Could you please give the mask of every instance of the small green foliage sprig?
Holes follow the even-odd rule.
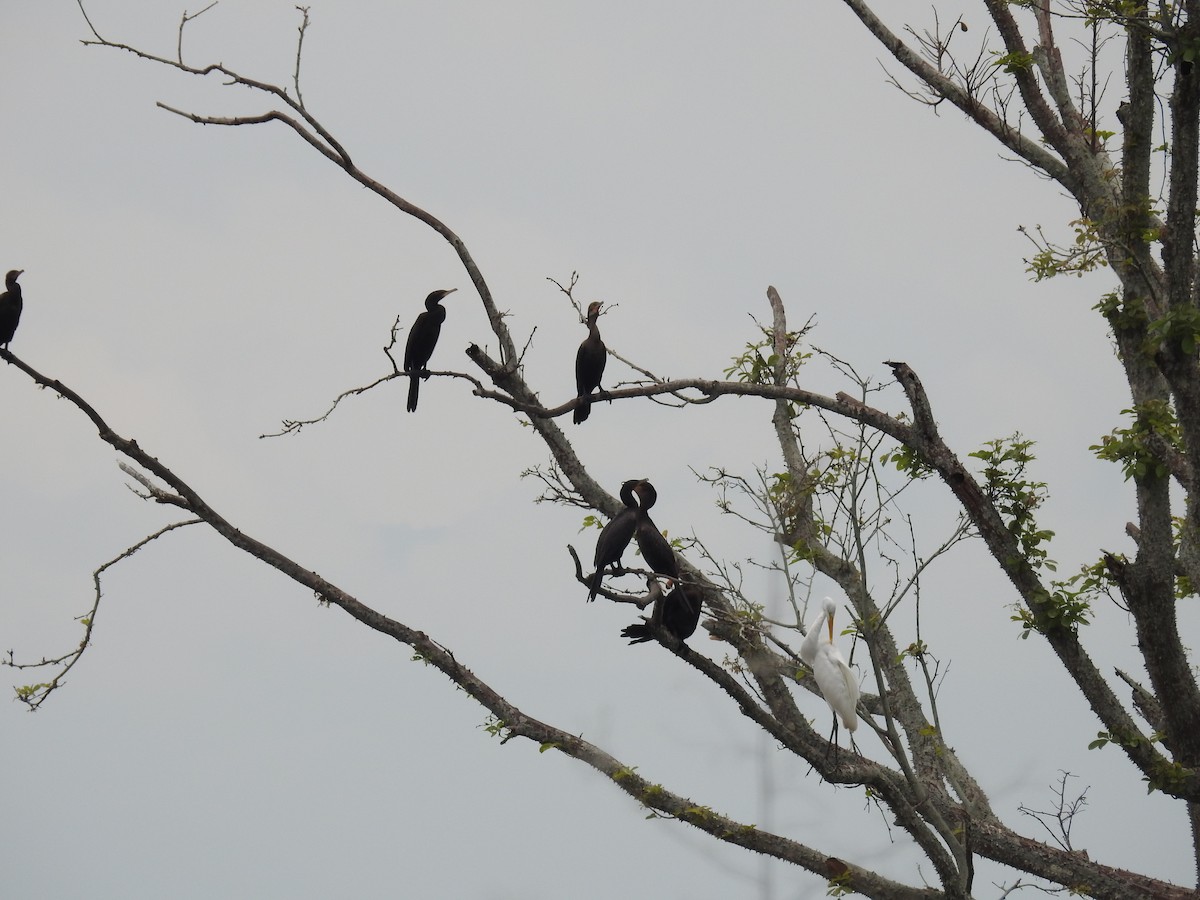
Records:
[[[1182,435],[1173,409],[1166,400],[1152,400],[1121,411],[1122,415],[1131,416],[1134,420],[1128,427],[1113,430],[1110,434],[1101,437],[1100,443],[1088,447],[1099,459],[1120,463],[1126,480],[1147,477],[1164,478],[1169,473],[1162,459],[1154,451],[1154,437],[1158,438],[1167,446],[1179,451],[1183,448]]]
[[[1027,467],[1035,458],[1030,451],[1035,442],[1022,438],[1019,433],[1007,439],[997,439],[986,442],[983,448],[968,455],[985,463],[981,474],[987,495],[1004,520],[1006,527],[1017,541],[1022,556],[1033,569],[1045,568],[1055,572],[1056,563],[1048,557],[1046,547],[1055,532],[1038,527],[1033,513],[1049,497],[1046,484],[1029,478],[1026,473]]]
[[[732,365],[724,370],[725,377],[744,383],[764,385],[775,383],[775,369],[779,362],[779,356],[775,351],[773,334],[770,329],[759,326],[764,338],[760,341],[747,344],[744,352],[732,360]],[[810,328],[806,326],[803,330],[786,333],[786,358],[784,362],[784,382],[791,381],[805,362],[813,356],[812,352],[799,349],[801,340]]]

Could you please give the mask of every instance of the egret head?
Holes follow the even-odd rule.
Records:
[[[825,597],[823,603],[823,608],[829,632],[829,640],[833,644],[834,634],[834,618],[837,608],[835,602],[829,597]]]

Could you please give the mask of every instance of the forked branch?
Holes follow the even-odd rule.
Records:
[[[84,627],[84,633],[79,644],[73,651],[53,659],[43,659],[37,662],[17,662],[10,649],[7,659],[0,659],[0,665],[19,670],[54,669],[53,673],[48,681],[17,687],[15,697],[32,711],[37,711],[53,692],[64,685],[66,676],[90,647],[93,633],[102,598],[101,576],[109,569],[132,556],[142,548],[164,535],[177,529],[199,523],[200,519],[193,518],[167,525],[127,548],[117,556],[98,567],[92,574],[94,601],[89,611],[76,618]]]
[[[86,415],[98,429],[100,438],[128,460],[167,486],[166,491],[144,476],[137,477],[151,500],[189,508],[198,518],[165,527],[98,569],[95,576],[97,604],[100,596],[99,574],[166,532],[202,521],[232,545],[283,573],[327,604],[337,606],[361,623],[413,648],[418,657],[441,671],[492,714],[506,740],[518,736],[538,743],[543,750],[557,750],[594,768],[643,805],[663,815],[683,821],[722,840],[788,861],[820,874],[826,873],[828,856],[798,842],[732,820],[645,779],[599,747],[558,728],[530,717],[495,691],[433,638],[369,607],[329,581],[233,526],[171,469],[131,440],[114,432],[97,410],[69,387],[38,372],[8,351],[0,351],[0,357],[28,375],[34,382],[59,394]],[[798,738],[761,707],[722,668],[681,643],[672,652],[717,683],[757,723],[791,744]],[[926,895],[923,889],[911,888],[855,866],[846,866],[850,883],[867,896],[918,900]],[[32,699],[34,709],[57,686],[85,648],[87,640],[74,654],[38,665],[65,663],[65,668]],[[858,782],[887,776],[866,760],[849,767],[841,766],[845,780]],[[815,735],[806,736],[809,751],[815,753]]]

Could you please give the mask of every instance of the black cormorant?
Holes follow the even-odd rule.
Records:
[[[653,572],[678,580],[678,567],[670,544],[649,516],[649,511],[654,505],[657,499],[657,492],[649,481],[644,479],[635,486],[635,492],[639,501],[635,533],[638,546],[647,565]]]
[[[607,358],[607,351],[599,332],[597,322],[602,304],[597,300],[589,305],[587,317],[589,335],[581,344],[577,352],[576,365],[576,379],[579,402],[573,413],[573,421],[576,425],[586,420],[590,413],[591,400],[589,395],[595,390],[599,389]]]
[[[702,592],[698,586],[677,582],[676,587],[656,603],[650,621],[631,625],[622,630],[621,635],[629,639],[631,644],[653,640],[655,626],[660,626],[681,641],[691,636],[696,631],[702,608]]]
[[[419,381],[430,376],[427,367],[437,343],[446,314],[441,302],[443,298],[458,289],[436,290],[429,294],[425,301],[425,311],[418,315],[410,331],[405,350],[403,368],[410,378],[407,406],[409,412],[415,411],[418,405]]]
[[[591,580],[588,601],[593,601],[601,585],[604,569],[610,565],[619,565],[621,557],[633,536],[637,525],[638,511],[634,491],[639,483],[637,480],[629,480],[622,484],[619,495],[625,507],[612,519],[603,528],[597,540],[594,559],[596,570]]]
[[[16,331],[23,307],[22,290],[17,280],[24,270],[10,270],[5,278],[6,291],[0,295],[0,346],[7,350],[8,346]]]

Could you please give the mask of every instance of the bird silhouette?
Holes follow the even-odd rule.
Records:
[[[429,294],[425,301],[425,311],[419,314],[410,330],[405,349],[403,369],[410,377],[407,405],[408,412],[414,412],[418,404],[420,379],[431,377],[427,367],[438,340],[442,324],[445,320],[446,310],[441,305],[442,298],[458,289],[436,290]]]
[[[684,641],[696,631],[702,608],[702,592],[698,586],[677,582],[675,588],[657,601],[649,621],[630,625],[621,631],[621,635],[629,639],[631,645],[653,639],[655,628],[660,626],[679,640]]]
[[[576,359],[576,380],[579,402],[573,413],[573,423],[578,424],[589,418],[591,405],[590,394],[599,388],[607,360],[607,351],[599,332],[597,323],[602,304],[596,300],[589,305],[587,317],[588,335],[578,348]]]
[[[19,323],[23,307],[22,289],[17,280],[24,270],[10,270],[5,277],[6,291],[0,295],[0,346],[7,350]]]
[[[643,479],[635,486],[634,491],[639,501],[639,508],[637,513],[635,537],[643,558],[650,569],[656,573],[677,580],[679,576],[678,567],[672,547],[649,515],[649,511],[657,502],[657,492],[648,480]]]
[[[636,480],[625,481],[620,490],[620,497],[625,507],[612,519],[603,528],[597,540],[594,559],[596,569],[591,580],[588,601],[593,601],[601,585],[604,569],[611,565],[619,565],[621,557],[633,537],[637,524],[638,509],[634,493],[635,488],[640,483]]]

